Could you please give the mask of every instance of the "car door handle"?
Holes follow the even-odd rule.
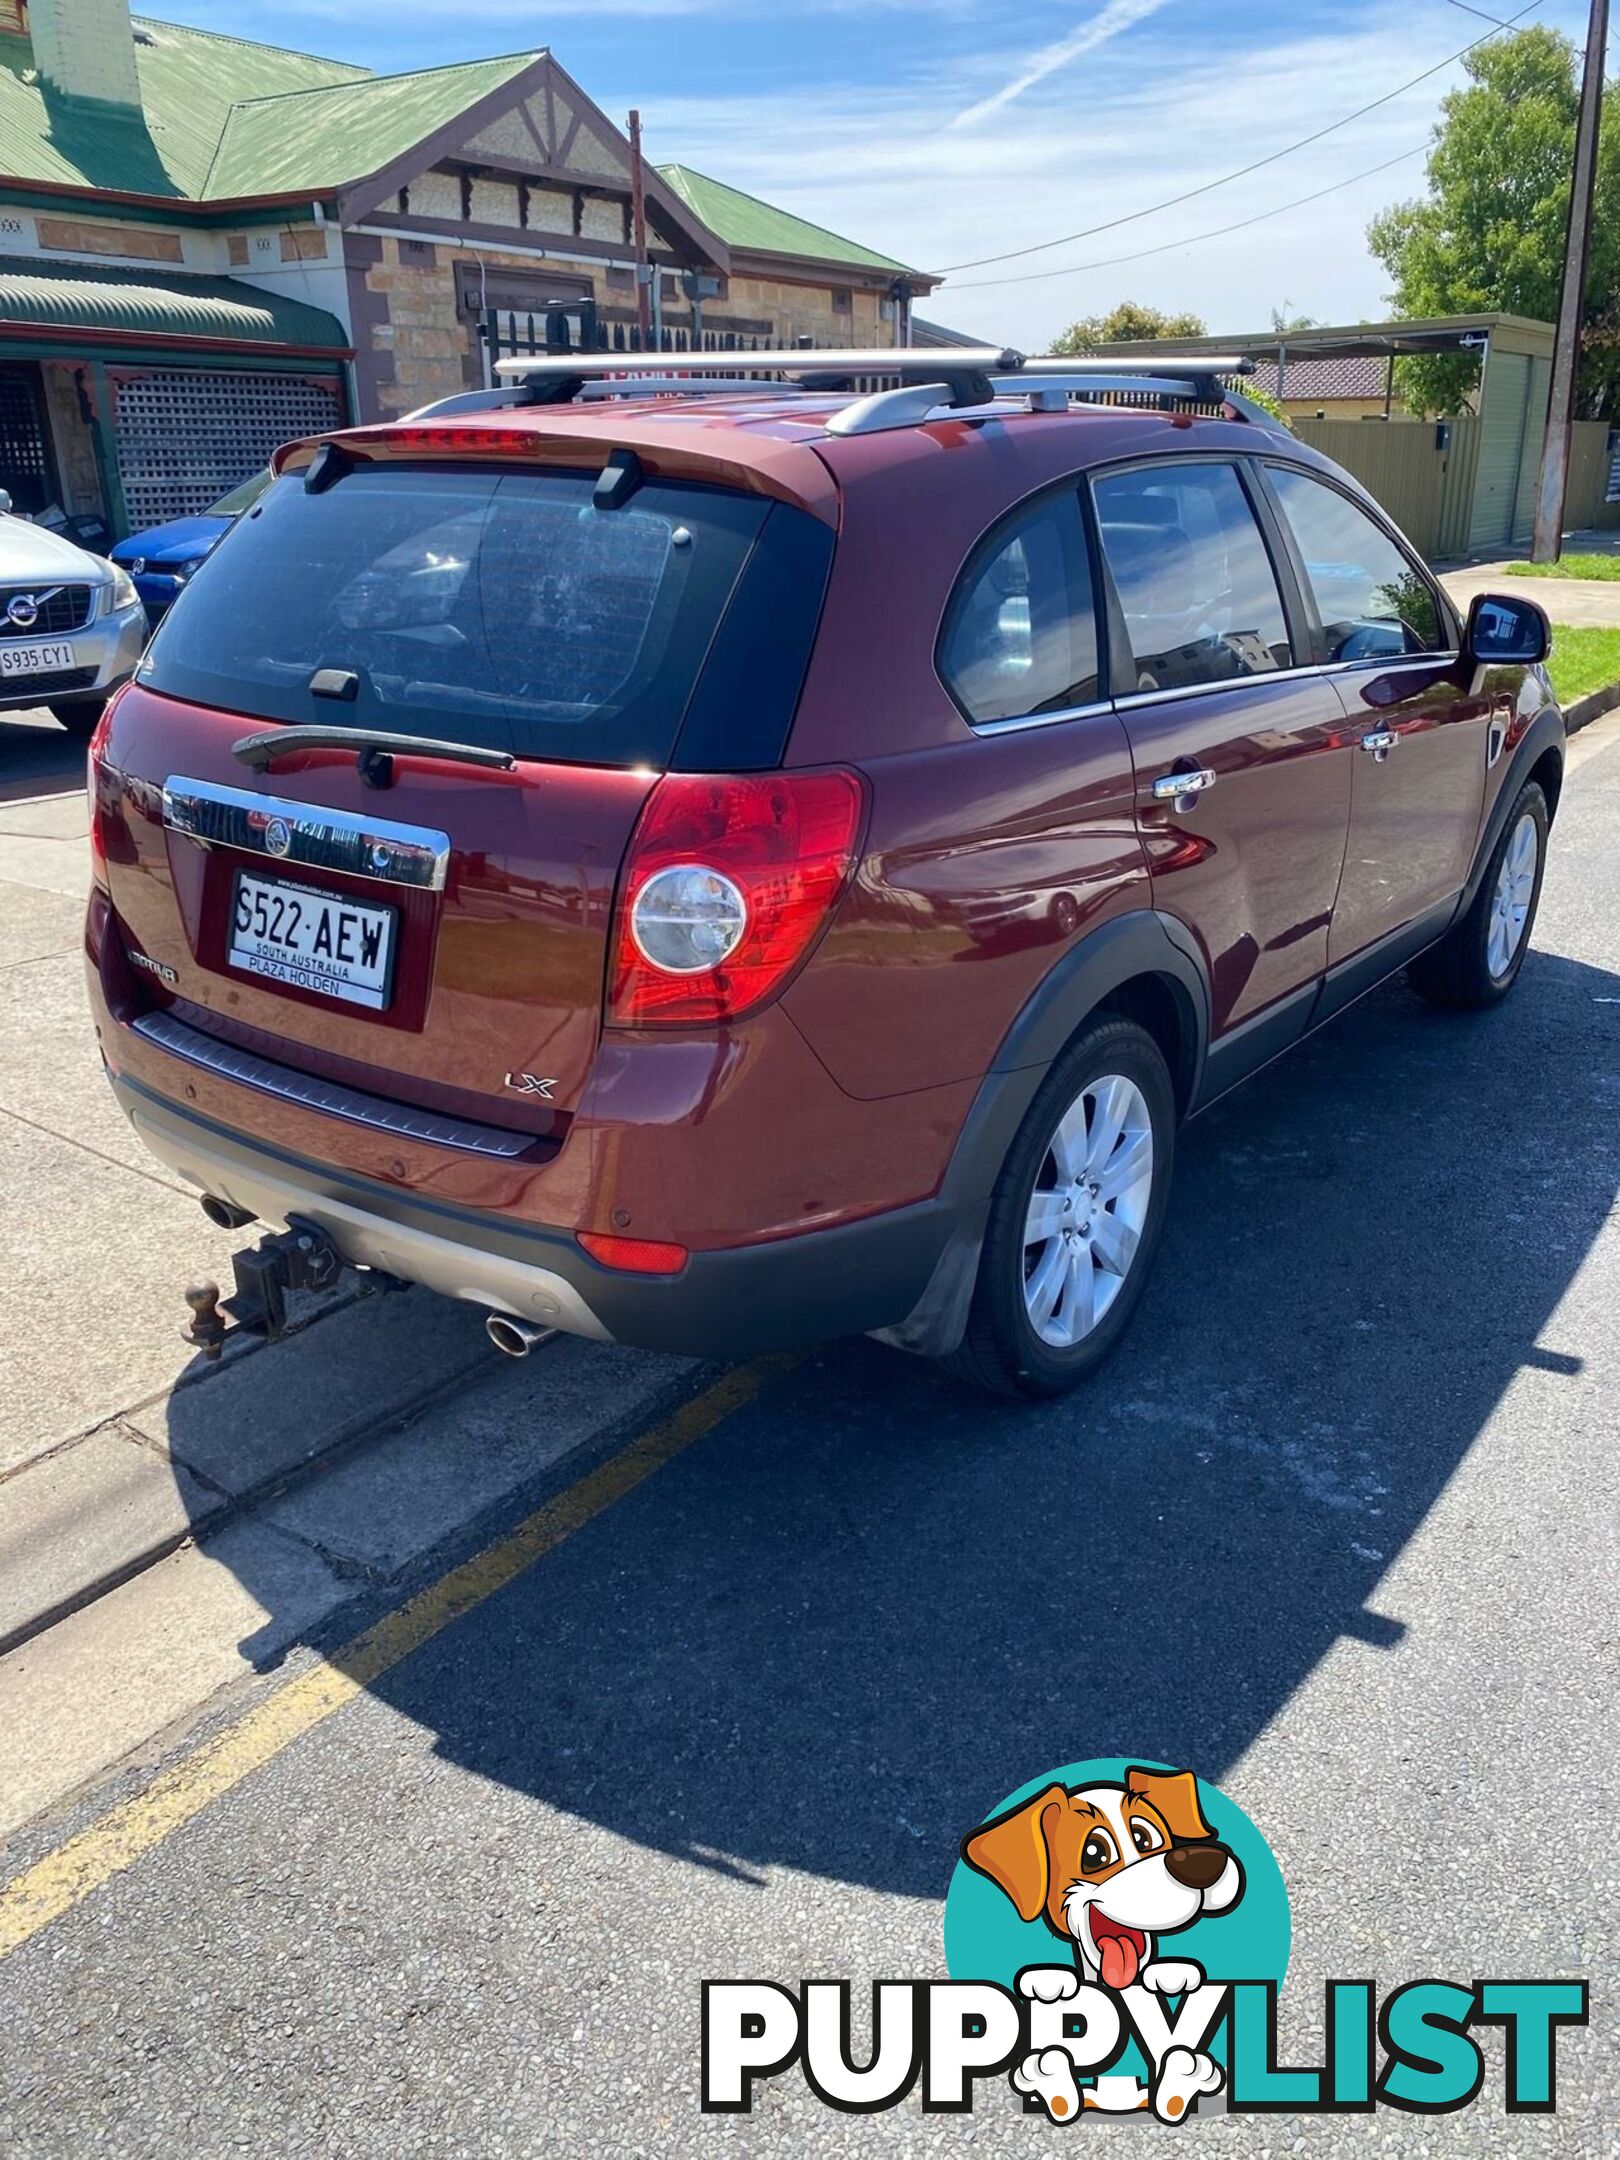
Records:
[[[1190,802],[1184,803],[1182,798],[1192,798],[1216,785],[1218,774],[1208,767],[1171,772],[1154,779],[1151,792],[1155,800],[1170,801],[1181,807],[1190,807]]]
[[[1361,739],[1360,748],[1373,754],[1376,762],[1384,762],[1391,751],[1399,745],[1400,737],[1394,730],[1376,730],[1368,733]]]

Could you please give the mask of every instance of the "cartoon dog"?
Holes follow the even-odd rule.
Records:
[[[1184,1994],[1204,1984],[1203,1970],[1192,1960],[1158,1958],[1157,1939],[1236,1905],[1245,1886],[1241,1866],[1203,1817],[1194,1774],[1132,1767],[1121,1784],[1098,1784],[1073,1793],[1058,1783],[972,1833],[962,1843],[962,1858],[1001,1888],[1026,1922],[1042,1918],[1051,1932],[1072,1947],[1076,1970],[1035,1968],[1019,1978],[1025,1995],[1051,2003],[1077,1993],[1082,1978],[1118,1994],[1136,1985],[1160,1996]],[[1173,2047],[1159,2066],[1150,2095],[1124,2095],[1119,2078],[1102,2080],[1084,2103],[1103,2108],[1152,2106],[1163,2120],[1181,2120],[1199,2092],[1219,2091],[1223,2074],[1209,2056]],[[1055,2121],[1080,2112],[1072,2077],[1054,2080],[1051,2048],[1028,2057],[1011,2075],[1015,2090],[1040,2094]]]

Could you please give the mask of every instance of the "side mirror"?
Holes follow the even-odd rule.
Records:
[[[0,487],[0,515],[8,515],[12,513],[13,507],[13,501],[10,492]]]
[[[1465,640],[1465,655],[1479,665],[1532,664],[1545,659],[1550,649],[1551,635],[1547,617],[1539,605],[1529,600],[1497,594],[1478,594],[1470,605]]]

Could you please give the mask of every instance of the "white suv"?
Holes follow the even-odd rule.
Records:
[[[12,512],[10,497],[0,488],[0,710],[45,705],[72,735],[89,737],[110,695],[133,674],[147,636],[144,608],[126,571]]]

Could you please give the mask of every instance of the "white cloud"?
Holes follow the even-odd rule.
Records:
[[[396,67],[406,34],[419,61],[479,51],[478,27],[502,22],[539,41],[559,16],[702,15],[705,26],[658,23],[592,40],[558,21],[555,49],[608,113],[642,108],[651,155],[685,162],[919,267],[966,262],[1105,223],[1222,176],[1416,75],[1487,27],[1439,0],[1254,0],[1238,11],[1184,5],[1149,20],[1146,0],[1124,0],[1143,28],[1121,35],[1120,1],[1097,7],[1072,37],[1031,56],[1006,42],[1006,12],[981,0],[779,0],[772,53],[682,71],[707,85],[701,95],[664,95],[670,50],[724,52],[727,17],[758,16],[749,0],[458,0],[448,47],[442,0],[279,0],[272,25],[263,0],[145,0],[167,14],[279,37],[317,17],[349,28],[336,47]],[[1039,350],[1070,321],[1127,297],[1202,314],[1215,332],[1263,328],[1274,305],[1341,322],[1384,313],[1386,276],[1365,250],[1365,224],[1379,208],[1422,187],[1420,160],[1219,240],[1191,238],[1329,185],[1425,140],[1456,66],[1313,147],[1191,204],[1018,260],[960,272],[923,304],[923,313],[973,333]],[[1581,0],[1545,0],[1535,19],[1572,31],[1585,27]],[[868,35],[877,8],[916,11],[904,37]],[[1180,241],[1171,251],[1101,269],[1066,269]],[[992,286],[989,279],[1059,269],[1066,274]],[[847,30],[828,18],[858,8]]]
[[[997,90],[957,114],[950,124],[957,128],[979,124],[1038,85],[1159,10],[1166,0],[1109,0],[1099,14],[1067,36],[1035,53],[1021,72]]]
[[[984,52],[921,60],[905,81],[817,84],[812,125],[796,92],[672,99],[639,93],[653,155],[679,159],[920,267],[967,261],[1113,220],[1230,172],[1412,77],[1464,43],[1451,8],[1382,0],[1328,14],[1325,23],[1238,45],[1229,19],[1189,24],[1096,48],[1073,72],[1044,78],[999,125],[954,129],[948,119],[983,93],[989,66]],[[919,305],[922,313],[971,333],[1041,351],[1068,322],[1128,297],[1201,314],[1215,332],[1263,329],[1282,302],[1326,322],[1376,318],[1386,311],[1387,275],[1365,249],[1366,223],[1386,204],[1422,190],[1421,158],[1223,239],[1198,243],[1190,236],[1261,213],[1426,142],[1442,95],[1462,77],[1456,66],[1305,151],[1191,204],[1021,260],[963,272]],[[1139,262],[992,287],[981,281],[1157,248],[1185,234],[1187,244]],[[1542,16],[1568,28],[1576,0],[1548,0]],[[630,98],[631,80],[596,90]]]

